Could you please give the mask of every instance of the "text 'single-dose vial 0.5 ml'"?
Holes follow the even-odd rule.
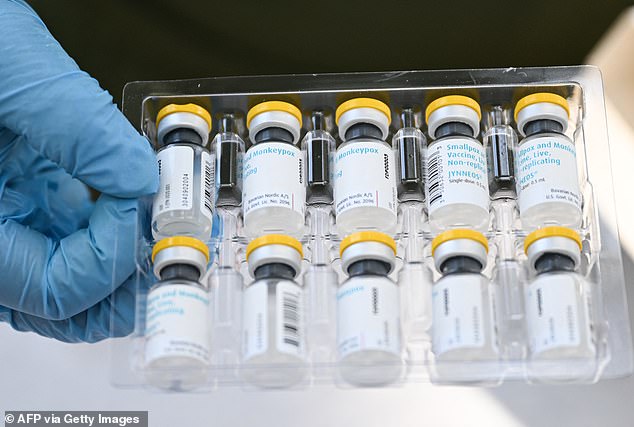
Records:
[[[195,104],[170,104],[160,110],[157,116],[157,139],[159,148],[157,155],[159,170],[159,189],[154,198],[152,210],[152,234],[156,240],[176,235],[193,237],[205,241],[210,238],[214,206],[214,165],[215,161],[212,154],[206,149],[211,128],[211,117],[207,110]]]
[[[383,233],[371,231],[352,233],[342,241],[340,248],[343,270],[349,277],[339,288],[337,295],[337,343],[341,378],[352,384],[366,386],[376,386],[393,382],[399,379],[403,370],[403,355],[400,308],[399,286],[387,276],[394,269],[396,245],[391,237]]]
[[[434,100],[426,109],[426,119],[431,140],[428,146],[426,160],[426,178],[425,188],[430,226],[436,230],[459,227],[481,230],[486,229],[489,221],[489,196],[486,154],[484,146],[477,138],[480,132],[481,109],[478,103],[471,98],[459,95],[450,95]]]
[[[520,140],[515,158],[516,182],[520,218],[524,227],[535,228],[547,225],[574,227],[580,226],[582,215],[582,198],[580,190],[575,144],[563,133],[568,129],[569,109],[568,102],[561,96],[551,93],[536,93],[520,99],[515,107],[515,119],[519,133],[525,137]]]
[[[270,101],[261,103],[250,109],[247,115],[247,124],[252,145],[246,152],[243,163],[243,195],[242,199],[245,233],[250,236],[272,233],[296,235],[300,234],[304,226],[305,203],[306,195],[304,154],[297,146],[300,136],[302,117],[300,110],[292,104],[280,101]]]
[[[304,290],[295,280],[301,271],[303,252],[301,243],[290,236],[274,234],[268,234],[255,239],[247,246],[246,255],[249,266],[249,271],[255,280],[245,288],[243,296],[243,313],[242,376],[248,383],[261,387],[275,388],[292,386],[300,382],[307,373],[308,366],[306,362],[306,343],[303,312]]]
[[[154,246],[152,256],[155,276],[160,280],[148,291],[147,300],[145,334],[145,360],[146,376],[150,384],[166,389],[177,390],[188,390],[204,384],[207,380],[207,371],[209,363],[211,326],[209,312],[210,302],[208,288],[199,282],[205,272],[209,257],[208,247],[200,240],[184,236],[176,236],[161,240]]]
[[[394,153],[390,145],[386,141],[391,120],[391,113],[389,107],[381,101],[370,98],[354,98],[343,103],[336,109],[336,119],[342,143],[337,150],[334,157],[334,174],[333,179],[335,198],[336,222],[340,234],[344,235],[354,231],[371,230],[390,232],[395,228],[397,220],[397,196]]]

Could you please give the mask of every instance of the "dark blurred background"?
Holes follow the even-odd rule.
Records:
[[[358,1],[220,1],[113,0],[103,1],[71,0],[30,0],[31,4],[39,13],[53,34],[82,68],[97,78],[119,103],[123,86],[128,81],[169,79],[237,75],[493,67],[579,64],[615,18],[630,2],[624,0],[572,1],[537,0],[518,2],[470,1],[396,2],[372,0]]]

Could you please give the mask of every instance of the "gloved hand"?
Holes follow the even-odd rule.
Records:
[[[8,322],[17,330],[34,332],[65,341],[96,341],[111,335],[125,335],[131,331],[134,323],[134,255],[137,197],[155,192],[158,187],[158,172],[154,155],[147,141],[137,133],[112,102],[112,98],[69,57],[51,35],[35,12],[25,2],[0,0],[0,320]],[[84,183],[103,193],[94,204]],[[116,310],[112,310],[113,297],[117,299]]]

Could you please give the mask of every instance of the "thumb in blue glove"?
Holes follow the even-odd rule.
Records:
[[[112,102],[111,96],[77,66],[54,39],[34,11],[22,1],[5,1],[0,4],[0,270],[3,274],[0,283],[0,318],[20,330],[30,330],[67,341],[92,341],[106,337],[110,321],[117,323],[120,335],[132,329],[133,321],[133,306],[126,317],[124,307],[112,319],[112,293],[116,290],[132,305],[131,277],[135,269],[134,253],[137,213],[137,197],[155,192],[158,186],[158,173],[153,153],[147,141],[137,133]],[[103,193],[94,205],[83,183]]]

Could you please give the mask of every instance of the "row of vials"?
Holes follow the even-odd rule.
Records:
[[[386,142],[392,113],[387,105],[377,99],[357,98],[344,102],[336,110],[336,122],[342,143],[337,148],[334,138],[315,121],[314,128],[303,137],[302,148],[298,147],[302,125],[302,112],[294,105],[279,101],[263,102],[250,109],[246,119],[252,146],[244,153],[245,144],[227,118],[213,141],[211,153],[207,148],[212,121],[209,112],[196,104],[169,105],[159,111],[157,118],[158,161],[161,185],[153,206],[152,231],[155,238],[185,234],[207,241],[210,235],[214,206],[241,206],[245,236],[253,237],[270,232],[301,236],[304,232],[306,204],[334,204],[337,231],[342,237],[354,231],[370,229],[390,233],[396,230],[398,201],[425,200],[429,223],[435,231],[458,227],[486,230],[490,221],[489,168],[498,169],[500,160],[516,170],[506,174],[515,180],[522,228],[528,230],[547,225],[577,227],[581,224],[582,204],[575,145],[566,135],[569,118],[569,105],[563,97],[550,93],[537,93],[522,98],[515,107],[516,128],[524,138],[514,148],[514,130],[507,124],[493,125],[484,136],[484,144],[479,140],[481,115],[480,105],[469,97],[458,95],[445,96],[430,103],[425,112],[431,142],[427,145],[425,135],[406,117],[402,120],[404,127],[397,132],[391,145]],[[502,152],[492,155],[493,165],[487,165],[486,144]],[[496,142],[504,138],[505,145]]]
[[[417,339],[430,340],[433,357],[430,367],[435,381],[448,383],[493,382],[501,379],[505,355],[500,349],[501,318],[496,316],[495,303],[500,283],[493,284],[482,272],[487,264],[488,240],[482,233],[467,229],[453,229],[439,234],[431,243],[434,265],[441,277],[432,285],[430,280],[418,284],[424,313],[417,319],[403,319],[407,296],[400,287],[407,285],[389,277],[396,267],[396,242],[387,234],[373,231],[353,232],[340,243],[341,267],[347,277],[341,284],[331,266],[319,266],[328,279],[315,281],[309,270],[302,273],[304,246],[290,235],[268,234],[252,240],[246,248],[248,270],[254,281],[244,281],[239,272],[216,269],[210,279],[201,283],[209,260],[209,248],[198,239],[187,237],[166,238],[155,244],[153,252],[153,268],[159,282],[149,291],[146,308],[144,365],[150,383],[167,389],[186,390],[207,383],[210,368],[238,370],[239,378],[253,385],[270,388],[289,387],[306,380],[311,364],[336,365],[341,379],[355,386],[378,386],[393,383],[403,378],[408,355],[407,347]],[[529,353],[522,355],[531,379],[552,381],[592,380],[596,367],[596,332],[590,300],[592,285],[576,272],[581,260],[581,241],[574,230],[561,227],[544,227],[528,235],[524,242],[528,263],[533,271],[531,282],[525,284],[524,326]],[[226,336],[214,336],[216,314],[213,309],[231,312]],[[310,325],[316,314],[310,310],[329,311],[332,306],[335,315],[320,325]],[[210,357],[214,351],[232,353],[232,358],[224,361]],[[315,301],[316,292],[331,300]],[[240,307],[220,307],[224,303],[235,304],[240,301]],[[232,298],[225,298],[230,287],[235,294]],[[313,308],[307,308],[307,297]]]
[[[239,363],[244,381],[263,387],[287,387],[307,376],[311,339],[304,316],[304,292],[312,287],[336,286],[336,360],[342,379],[356,385],[381,385],[396,381],[403,374],[404,351],[399,284],[424,286],[422,268],[406,269],[423,262],[420,224],[426,217],[435,236],[431,246],[435,267],[441,276],[429,293],[419,293],[432,306],[418,326],[424,334],[430,328],[437,375],[451,381],[469,381],[469,362],[499,360],[498,329],[489,279],[480,274],[487,264],[488,239],[481,233],[490,223],[489,171],[501,165],[487,165],[486,141],[495,142],[496,158],[515,170],[497,174],[514,182],[506,197],[516,203],[523,228],[534,231],[523,240],[532,278],[526,289],[522,321],[527,329],[531,361],[579,359],[593,366],[596,349],[587,282],[578,274],[582,245],[575,228],[581,224],[581,198],[574,143],[565,135],[570,109],[565,99],[552,93],[536,93],[521,99],[515,107],[515,120],[523,141],[515,146],[516,135],[508,123],[494,124],[479,142],[481,111],[477,101],[461,95],[444,96],[430,103],[425,112],[430,144],[406,113],[391,147],[386,141],[392,113],[386,103],[370,98],[357,98],[341,103],[335,114],[341,143],[338,148],[317,114],[299,149],[302,114],[293,104],[272,100],[252,107],[246,119],[252,145],[247,151],[230,115],[226,116],[209,152],[206,148],[211,128],[211,115],[197,104],[167,105],[156,116],[160,181],[152,212],[154,272],[160,281],[148,293],[144,357],[150,382],[165,388],[186,389],[202,383],[210,363],[211,342],[208,287],[200,283],[209,261],[208,247],[215,207],[220,217],[219,248],[215,268],[233,286],[244,283],[237,269],[236,238],[247,237],[246,261],[253,280],[242,292]],[[388,276],[396,266],[396,244],[390,235],[395,231],[400,206],[403,228],[399,238],[409,240],[398,284]],[[342,239],[339,246],[342,268],[348,279],[339,285],[330,257],[332,221]],[[303,245],[296,239],[305,234],[306,216],[309,222],[310,269],[302,272]],[[547,363],[541,365],[556,372],[561,366]],[[519,264],[512,252],[503,260]]]

